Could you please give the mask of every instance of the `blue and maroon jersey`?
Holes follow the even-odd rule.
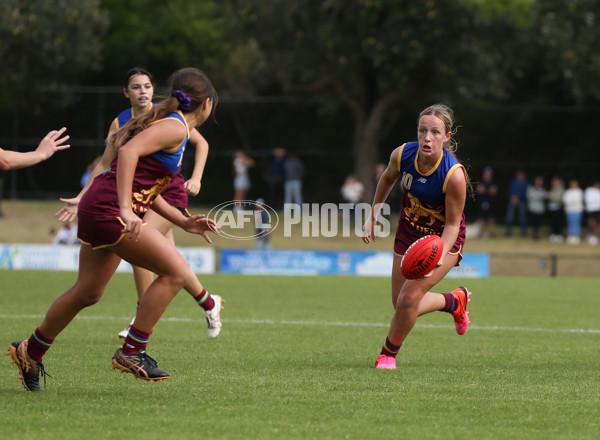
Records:
[[[79,221],[78,230],[78,236],[82,242],[98,247],[112,245],[120,241],[121,235],[119,228],[121,224],[116,177],[119,163],[117,155],[109,169],[95,178],[92,184],[79,203],[78,212]],[[181,112],[177,111],[153,123],[157,123],[169,119],[174,119],[180,122],[186,129],[187,134],[183,140],[178,146],[158,151],[147,156],[140,157],[134,175],[132,189],[132,210],[141,217],[147,212],[155,198],[161,193],[179,171],[183,155],[189,135],[189,128]],[[102,231],[105,226],[110,230]]]
[[[161,194],[164,199],[171,205],[183,211],[187,210],[188,204],[188,196],[183,186],[185,180],[182,174],[180,166],[180,168],[176,175],[163,191]],[[131,119],[136,116],[132,107],[123,111],[115,118],[114,122],[117,129],[121,128]],[[153,107],[156,104],[152,104]]]
[[[438,161],[432,169],[424,174],[420,172],[418,166],[419,142],[409,142],[401,145],[398,157],[398,170],[400,174],[400,184],[403,191],[403,196],[398,233],[410,229],[412,237],[431,235],[442,235],[446,221],[445,204],[445,196],[448,182],[452,173],[460,169],[464,170],[464,166],[458,162],[454,155],[444,149]],[[464,242],[466,228],[464,214],[463,212],[459,235],[453,249],[461,247]],[[408,246],[413,242],[407,240]]]
[[[122,111],[113,121],[117,129],[117,130],[122,128],[126,123],[134,117],[136,116],[133,107],[131,107],[127,109]],[[153,107],[157,104],[151,103],[148,106]]]

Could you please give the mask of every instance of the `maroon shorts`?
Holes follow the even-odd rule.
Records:
[[[400,256],[404,255],[409,246],[418,239],[424,236],[423,234],[418,232],[407,224],[403,222],[399,222],[395,237],[394,248],[394,253]],[[466,232],[464,225],[461,225],[457,239],[449,252],[452,255],[458,255],[458,260],[456,264],[458,266],[462,258],[462,251],[465,240]]]
[[[186,192],[184,187],[185,181],[181,173],[179,171],[173,178],[162,191],[161,195],[166,202],[170,205],[175,207],[181,210],[186,210],[188,206],[188,196]]]
[[[125,224],[118,215],[97,215],[91,216],[79,211],[78,216],[78,237],[79,241],[95,249],[113,246],[117,244],[123,239],[124,235],[123,231]]]

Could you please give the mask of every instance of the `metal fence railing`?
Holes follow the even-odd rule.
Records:
[[[490,252],[490,272],[492,276],[538,276],[561,277],[600,277],[600,250],[598,254],[552,253],[531,253],[509,252]]]

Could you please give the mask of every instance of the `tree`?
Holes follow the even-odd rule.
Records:
[[[514,53],[520,37],[518,22],[513,17],[494,13],[481,15],[478,3],[449,0],[430,0],[414,2],[367,0],[348,2],[342,0],[290,2],[279,0],[253,0],[241,2],[231,1],[227,4],[243,30],[236,33],[255,41],[261,57],[254,73],[257,83],[267,88],[301,94],[313,93],[328,97],[327,103],[333,111],[342,106],[351,112],[354,121],[353,134],[354,172],[367,187],[366,195],[371,193],[372,175],[378,156],[378,144],[391,126],[402,118],[414,118],[420,109],[434,102],[444,101],[451,104],[456,100],[486,96],[501,99],[509,94],[516,66],[523,61]],[[276,81],[268,82],[263,79],[273,77]]]
[[[572,0],[567,2],[555,0],[538,0],[534,6],[535,18],[532,29],[530,46],[538,49],[536,59],[537,63],[531,63],[530,77],[540,84],[536,91],[544,93],[543,99],[547,104],[580,105],[591,105],[600,103],[600,55],[597,48],[600,37],[600,9],[597,2],[585,0]],[[538,102],[540,97],[536,96]]]
[[[37,86],[47,86],[53,84],[63,84],[70,81],[83,71],[101,68],[100,51],[102,44],[102,36],[108,25],[108,15],[101,10],[99,0],[3,0],[0,4],[0,61],[3,71],[0,81],[1,85],[20,90],[33,89],[32,85]]]
[[[163,85],[170,74],[181,67],[192,66],[206,71],[211,80],[221,82],[229,70],[230,60],[235,51],[230,45],[225,35],[226,17],[220,15],[216,0],[171,0],[166,2],[162,0],[104,0],[103,4],[111,14],[111,25],[107,35],[103,54],[106,64],[104,80],[113,82],[122,78],[125,72],[135,65],[146,66],[154,75],[158,84]]]

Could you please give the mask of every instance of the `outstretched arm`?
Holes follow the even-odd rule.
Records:
[[[69,135],[59,138],[67,129],[64,127],[59,130],[50,131],[42,140],[35,151],[27,152],[18,152],[0,149],[0,169],[5,170],[18,169],[34,165],[51,157],[55,152],[69,148],[71,145],[62,145],[69,139]]]
[[[196,215],[188,217],[182,214],[180,210],[170,205],[159,195],[153,202],[151,206],[151,209],[171,222],[188,232],[201,235],[208,243],[212,243],[211,239],[206,234],[209,230],[217,234],[220,234],[214,220],[206,218],[206,215]]]

